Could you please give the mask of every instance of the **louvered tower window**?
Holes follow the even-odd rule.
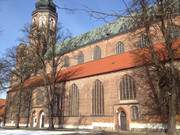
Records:
[[[92,114],[96,116],[103,115],[104,115],[104,90],[102,82],[100,80],[96,80],[94,83],[93,89],[92,92]]]
[[[70,91],[69,92],[69,115],[72,116],[79,116],[79,92],[78,88],[76,84],[73,84],[71,87]]]
[[[134,79],[130,76],[129,75],[125,75],[125,77],[124,75],[120,82],[120,100],[134,100],[136,97],[135,83]]]

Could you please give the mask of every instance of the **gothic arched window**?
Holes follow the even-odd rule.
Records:
[[[97,60],[101,58],[101,48],[98,46],[97,45],[94,49],[94,53],[93,58],[95,60]]]
[[[69,92],[69,115],[72,116],[79,116],[79,90],[76,84],[73,84],[71,87],[71,88]]]
[[[124,44],[122,42],[118,42],[116,46],[116,54],[120,54],[124,52]]]
[[[104,115],[104,90],[102,82],[100,80],[96,80],[93,87],[92,92],[92,114],[95,115]]]
[[[84,56],[83,52],[79,52],[77,60],[78,62],[78,64],[80,64],[84,63]]]
[[[67,56],[65,56],[64,59],[64,67],[69,67],[70,63],[69,61],[69,57]]]
[[[131,109],[131,119],[133,120],[137,120],[139,117],[139,111],[137,106],[132,106]]]
[[[130,76],[129,75],[125,75],[125,77],[124,75],[120,82],[120,100],[134,100],[136,97],[135,83],[134,79]]]
[[[140,38],[139,48],[142,48],[149,47],[150,43],[149,45],[149,39],[147,35],[146,34],[142,34]]]

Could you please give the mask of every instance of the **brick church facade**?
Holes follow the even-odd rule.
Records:
[[[97,128],[115,130],[115,129],[126,130],[154,128],[163,129],[167,126],[162,121],[159,116],[153,113],[149,115],[148,114],[152,111],[149,104],[156,104],[151,98],[150,86],[148,80],[146,69],[142,64],[140,60],[137,60],[134,52],[140,53],[143,48],[144,35],[136,34],[142,29],[133,29],[129,18],[125,17],[119,19],[115,22],[106,25],[71,39],[70,49],[64,52],[64,70],[69,71],[77,71],[68,78],[64,84],[66,97],[63,112],[63,122],[62,126],[66,128],[72,128],[93,129]],[[28,107],[23,107],[21,113],[20,126],[26,126],[26,124],[33,128],[41,128],[48,127],[47,110],[45,106],[45,97],[43,87],[44,86],[40,85],[42,80],[36,80],[30,79],[26,86],[33,84],[31,108],[28,112]],[[32,23],[39,23],[39,25],[46,22],[49,18],[52,25],[56,25],[58,19],[55,5],[51,0],[44,2],[40,0],[36,3],[36,8],[32,15]],[[8,103],[6,113],[6,126],[15,126],[15,117],[16,111],[14,110],[15,106],[15,100],[17,91],[12,89],[8,92],[7,99]],[[161,47],[162,39],[154,39],[154,46]],[[58,116],[55,116],[55,127],[59,127],[58,120]],[[180,26],[180,18],[179,16],[175,18],[175,22]],[[180,129],[180,122],[177,115],[177,128]],[[178,39],[174,44],[179,47],[180,41]],[[24,99],[23,104],[28,105],[28,100]],[[180,63],[177,59],[177,66],[180,71]],[[27,124],[28,113],[29,111],[29,120]]]

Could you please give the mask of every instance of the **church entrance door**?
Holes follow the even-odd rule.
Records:
[[[126,121],[127,123],[126,113],[123,111],[121,111],[120,114],[120,126],[121,130],[127,130],[127,124]]]
[[[44,112],[41,112],[40,117],[40,128],[44,128],[45,119],[45,115]]]
[[[32,126],[34,129],[37,125],[37,117],[36,112],[33,112],[32,117]]]

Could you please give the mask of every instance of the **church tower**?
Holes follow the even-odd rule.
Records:
[[[45,32],[46,33],[45,35],[56,35],[56,34],[58,15],[56,11],[56,6],[53,1],[54,0],[36,0],[36,6],[35,4],[36,9],[33,11],[32,16],[31,33],[37,33],[33,35],[37,35],[39,32],[43,33]],[[44,37],[41,44],[38,48],[40,48],[39,50],[43,56],[43,54],[45,54],[49,47],[48,44],[50,43],[45,42],[43,42],[48,40],[44,40]],[[33,43],[33,40],[30,41]],[[45,31],[43,32],[41,31]],[[50,36],[46,36],[48,37]]]
[[[58,17],[56,10],[56,6],[53,1],[54,0],[36,0],[36,4],[35,8],[36,7],[35,11],[33,11],[32,16],[32,26],[38,26],[35,28],[40,28],[44,26],[47,27],[48,27],[52,30],[55,30],[56,28]]]

